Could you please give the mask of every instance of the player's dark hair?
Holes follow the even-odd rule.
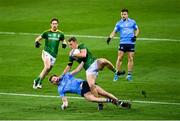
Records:
[[[73,41],[74,42],[78,40],[74,37],[72,37],[68,39],[68,43],[69,42]]]
[[[123,12],[127,12],[128,14],[128,9],[124,8],[120,11]]]
[[[50,22],[51,24],[53,21],[57,21],[59,24],[59,20],[56,18],[52,18]]]
[[[55,75],[51,75],[48,80],[51,82],[53,82],[51,80],[54,76],[58,76],[54,74]]]

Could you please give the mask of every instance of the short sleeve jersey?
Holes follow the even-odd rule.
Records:
[[[78,78],[74,78],[70,73],[66,73],[60,81],[58,85],[58,92],[60,96],[60,97],[64,97],[66,93],[72,93],[81,95],[81,84],[84,80]]]
[[[45,45],[44,50],[54,57],[56,58],[58,53],[59,42],[63,40],[64,40],[64,35],[61,31],[57,30],[56,32],[52,32],[51,30],[48,30],[44,32],[41,34],[41,37],[45,39]]]
[[[136,43],[131,41],[133,40],[131,40],[134,36],[134,29],[135,31],[138,27],[136,23],[133,19],[128,18],[125,22],[122,18],[119,22],[116,23],[114,30],[115,32],[119,32],[120,34],[120,44],[134,44]]]
[[[74,60],[78,62],[79,63],[81,63],[83,61],[84,62],[84,66],[83,66],[86,71],[90,66],[96,59],[96,57],[94,57],[87,47],[83,44],[80,44],[78,47],[78,49],[83,50],[81,49],[86,49],[87,53],[85,58],[80,58],[76,59],[70,56],[69,57],[69,63],[73,63]]]

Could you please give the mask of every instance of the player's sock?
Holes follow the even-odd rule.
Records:
[[[117,71],[117,75],[120,76],[125,74],[125,73],[124,69],[123,71]]]
[[[113,67],[113,72],[116,73],[117,72],[115,67],[114,69]]]
[[[108,98],[106,98],[106,101],[107,103],[112,102],[112,99]]]
[[[38,83],[37,86],[38,89],[42,89],[42,79],[40,78]]]
[[[41,85],[42,85],[42,79],[39,79],[38,83]]]
[[[41,77],[38,77],[34,80],[37,84],[39,82],[40,78]]]
[[[128,75],[132,75],[132,71],[128,71]]]
[[[118,104],[118,100],[107,98],[106,97],[106,102],[109,103],[114,103],[112,104],[116,105]]]
[[[38,77],[34,80],[33,87],[35,89],[37,89],[37,86],[40,78]]]

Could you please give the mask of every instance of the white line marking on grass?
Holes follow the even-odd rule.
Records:
[[[26,94],[12,93],[0,93],[0,95],[13,96],[18,96],[33,97],[41,97],[45,98],[43,97],[48,98],[59,98],[59,96],[44,95],[40,95],[30,94]],[[152,104],[156,104],[169,105],[176,105],[180,106],[180,103],[176,103],[164,102],[148,101],[141,101],[135,100],[131,102],[138,103]],[[85,98],[79,97],[66,96],[69,98],[76,99],[83,99]]]
[[[0,95],[4,95],[15,96],[19,96],[32,97],[41,97],[45,98],[43,97],[52,98],[60,98],[60,96],[56,96],[46,95],[40,95],[30,94],[26,94],[12,93],[0,93]],[[80,99],[84,99],[81,97],[69,97],[67,98],[72,98],[77,99],[75,98]]]
[[[73,34],[75,35],[71,34],[73,35],[64,35],[69,37],[73,36],[81,38],[85,38],[98,39],[107,39],[107,36],[98,36],[84,35],[77,35]],[[144,40],[148,41],[146,40],[150,41],[148,40],[153,41],[167,41],[180,42],[180,40],[176,39],[172,39],[158,38],[136,38],[139,40]],[[35,33],[30,33],[16,32],[0,32],[1,35],[37,35],[35,36],[39,35],[41,34]],[[114,39],[119,39],[119,37],[114,37]]]

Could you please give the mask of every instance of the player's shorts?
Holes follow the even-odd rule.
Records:
[[[86,75],[92,74],[98,76],[98,65],[97,60],[95,60],[86,71]]]
[[[87,81],[83,81],[82,83],[81,96],[84,97],[84,94],[87,94],[85,93],[90,92],[90,88],[88,82]]]
[[[49,59],[50,60],[50,64],[53,66],[55,64],[56,58],[55,58],[47,52],[43,50],[42,53],[42,60],[45,61],[45,59]]]
[[[135,52],[135,44],[120,44],[119,46],[119,50],[125,52]]]

